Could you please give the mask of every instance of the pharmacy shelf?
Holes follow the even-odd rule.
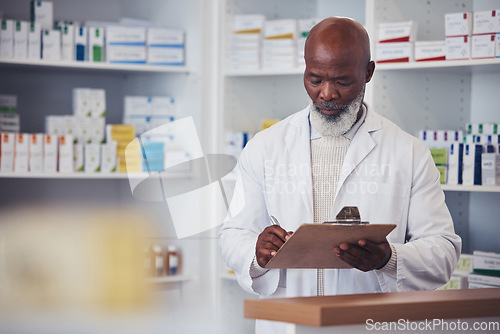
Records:
[[[172,66],[136,64],[117,64],[103,63],[81,62],[73,61],[67,62],[59,61],[37,60],[0,59],[0,66],[5,67],[24,67],[54,69],[64,69],[87,70],[106,71],[129,72],[144,72],[167,73],[188,73],[192,71],[184,66]]]
[[[147,283],[156,284],[176,283],[180,283],[188,281],[193,279],[193,276],[189,275],[174,275],[170,276],[165,276],[152,278],[146,279]]]
[[[129,173],[131,174],[123,173],[64,173],[33,173],[29,172],[25,173],[9,172],[0,172],[0,178],[17,178],[40,179],[121,179],[138,178],[143,179],[148,177],[148,173]],[[188,173],[165,173],[161,176],[164,178],[173,179],[190,178],[192,174]]]
[[[487,186],[473,185],[469,186],[465,185],[451,185],[443,184],[441,188],[445,191],[451,191],[472,192],[485,192],[500,193],[500,186]]]
[[[237,281],[236,275],[233,273],[226,272],[222,272],[221,274],[220,272],[220,278],[223,279],[233,281]]]
[[[382,71],[391,70],[402,70],[425,69],[442,69],[444,70],[449,69],[453,70],[459,68],[467,70],[475,69],[473,70],[496,71],[500,71],[500,58],[495,58],[493,59],[482,59],[460,60],[436,61],[390,63],[376,63],[376,71],[384,70]]]
[[[281,69],[271,69],[249,70],[226,70],[225,76],[230,77],[234,77],[257,76],[269,76],[292,75],[303,75],[305,67],[297,67],[299,68]]]

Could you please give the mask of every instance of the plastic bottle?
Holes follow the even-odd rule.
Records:
[[[154,257],[155,260],[154,263],[155,272],[155,276],[163,276],[165,272],[164,264],[164,260],[161,251],[161,247],[157,245],[153,245]]]
[[[171,246],[168,246],[168,251],[166,256],[167,270],[167,274],[170,275],[174,275],[178,273],[179,266],[180,264],[180,257],[177,251],[177,247],[173,245],[169,245]]]

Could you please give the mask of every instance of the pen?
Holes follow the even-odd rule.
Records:
[[[278,221],[274,216],[270,215],[270,220],[272,225],[275,225],[280,226],[280,223]]]

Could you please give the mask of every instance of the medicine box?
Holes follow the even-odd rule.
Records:
[[[64,24],[59,27],[59,29],[61,32],[61,60],[66,61],[75,61],[75,27],[71,24]]]
[[[482,186],[500,186],[500,153],[482,153]]]
[[[13,172],[14,168],[15,141],[15,133],[8,133],[4,132],[0,134],[0,172]]]
[[[89,58],[87,58],[88,44],[88,28],[84,26],[80,26],[75,28],[75,35],[74,39],[75,47],[75,60],[78,61],[85,61]]]
[[[463,185],[481,185],[482,180],[481,171],[482,166],[481,161],[481,155],[483,150],[483,146],[478,144],[464,144],[463,163]]]
[[[185,62],[184,55],[184,47],[149,47],[147,54],[147,63],[151,65],[179,66],[184,66]]]
[[[57,173],[57,160],[58,156],[57,152],[58,148],[58,141],[56,136],[49,134],[44,134],[44,159],[43,157],[44,163],[44,172],[51,173]]]
[[[31,1],[31,22],[39,23],[42,29],[52,29],[53,25],[53,3],[50,1]]]
[[[58,165],[58,171],[61,173],[73,173],[73,164],[74,166],[73,160],[74,156],[73,151],[73,137],[70,135],[63,135],[59,136]]]
[[[86,173],[90,173],[99,172],[100,170],[100,144],[85,144],[84,147],[84,170]]]
[[[297,21],[293,19],[283,19],[281,20],[269,20],[264,22],[263,35],[264,39],[293,39],[297,37]]]
[[[264,24],[266,20],[265,16],[261,15],[235,15],[233,19],[233,32],[239,34],[244,34],[248,33],[255,34],[260,34],[264,28]]]
[[[472,36],[472,47],[471,58],[476,59],[495,58],[495,42],[496,34],[484,34],[482,35],[476,35]]]
[[[41,50],[42,50],[41,54],[43,60],[59,61],[61,60],[61,32],[57,30],[42,30],[42,46]]]
[[[99,27],[90,27],[89,30],[89,60],[91,62],[104,62],[104,29]]]
[[[149,28],[147,31],[147,45],[150,47],[162,46],[179,47],[184,47],[185,41],[184,35],[184,31],[180,30],[155,28]]]
[[[142,27],[136,27],[114,26],[107,26],[106,29],[106,43],[109,45],[146,45],[146,28]]]
[[[17,111],[17,96],[15,95],[0,95],[0,113],[16,113]]]
[[[470,36],[462,36],[458,37],[446,37],[445,42],[446,40],[446,60],[465,60],[470,58],[471,50],[471,44],[470,40],[471,40]]]
[[[14,20],[5,20],[5,19],[1,21],[0,34],[0,58],[14,58]]]
[[[88,88],[73,88],[73,99],[72,97],[73,104],[73,113],[75,116],[86,117],[91,117],[93,113],[93,96],[92,89]]]
[[[402,42],[398,43],[378,43],[376,47],[376,60],[378,63],[401,62],[406,62],[413,61],[413,43],[407,42]]]
[[[101,145],[101,151],[100,164],[101,162],[100,171],[103,173],[113,173],[117,171],[117,146],[116,142],[112,141]]]
[[[415,42],[415,48],[414,53],[415,57],[415,61],[437,61],[446,59],[446,44],[444,40],[440,41],[419,41]]]
[[[19,114],[15,113],[0,113],[0,132],[20,132],[20,118]]]
[[[463,184],[463,154],[464,144],[456,142],[450,144],[448,152],[448,168],[447,183],[453,185]]]
[[[25,21],[15,21],[14,42],[14,48],[13,52],[14,54],[14,58],[19,59],[28,59],[28,37],[29,23]]]
[[[28,166],[29,138],[27,134],[21,133],[15,133],[15,142],[14,165],[14,172],[28,172]]]
[[[498,33],[496,34],[495,43],[495,56],[498,58],[500,58],[500,33]]]
[[[28,164],[28,168],[30,172],[43,172],[43,134],[29,134],[29,151]]]
[[[478,11],[474,12],[473,25],[473,34],[482,34],[495,33],[500,32],[500,18],[498,14],[500,10],[489,10],[487,11]]]
[[[400,22],[380,23],[378,27],[378,42],[381,43],[409,42],[415,41],[416,34],[417,30],[417,26],[416,22],[412,21],[407,21],[405,22]]]
[[[29,25],[28,38],[28,59],[34,60],[38,60],[41,59],[41,25],[37,23],[32,22],[31,21]]]
[[[91,98],[91,117],[98,118],[104,118],[106,115],[106,91],[103,89],[92,89],[90,90]]]
[[[147,61],[146,49],[145,45],[113,45],[107,44],[106,51],[106,58],[107,62],[112,63],[138,64],[145,64]]]
[[[472,34],[472,25],[473,17],[471,12],[460,12],[456,13],[449,13],[445,14],[445,37],[467,36]]]
[[[73,170],[76,172],[83,172],[84,170],[84,144],[78,143],[73,145]]]

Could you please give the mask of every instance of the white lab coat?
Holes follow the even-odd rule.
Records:
[[[365,272],[354,269],[325,270],[325,295],[436,289],[447,282],[457,263],[461,248],[461,238],[455,234],[451,217],[445,203],[445,198],[439,182],[439,173],[435,166],[429,151],[420,141],[406,133],[393,123],[368,109],[365,121],[359,128],[350,145],[343,164],[334,202],[331,209],[331,220],[345,206],[358,206],[362,220],[372,223],[393,223],[398,226],[388,235],[387,240],[394,245],[397,252],[397,279],[376,270]],[[264,298],[281,297],[312,296],[316,294],[316,269],[306,269],[270,270],[262,276],[252,279],[249,274],[249,268],[255,253],[255,247],[258,236],[269,223],[269,215],[275,216],[286,231],[295,231],[302,223],[313,223],[313,203],[310,155],[310,128],[308,118],[309,112],[306,108],[256,135],[243,150],[238,165],[239,172],[230,209],[232,217],[226,219],[220,233],[220,241],[223,258],[227,265],[235,271],[240,286],[248,292],[255,293]],[[285,328],[273,323],[257,321],[257,332],[275,333]]]

